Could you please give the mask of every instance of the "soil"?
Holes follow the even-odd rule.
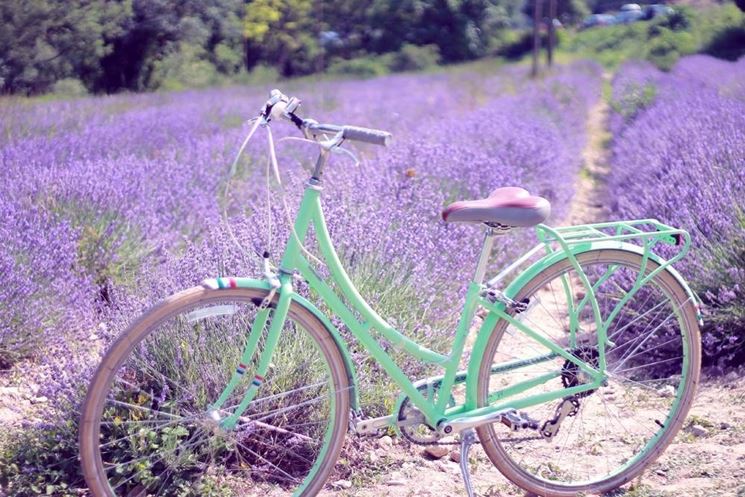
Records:
[[[670,497],[684,495],[688,497],[745,497],[745,390],[745,367],[724,376],[704,378],[685,428],[657,461],[650,466],[636,481],[614,493],[614,497]],[[350,439],[347,444],[354,447],[355,456],[346,460],[348,467],[346,478],[332,479],[328,487],[337,488],[320,494],[330,496],[354,496],[359,497],[466,496],[458,464],[450,458],[452,451],[457,451],[457,446],[443,446],[449,449],[448,454],[436,461],[419,447],[394,438],[390,445],[387,438],[372,440]],[[529,497],[526,493],[512,484],[495,469],[479,446],[473,446],[470,456],[472,477],[476,493],[481,497]],[[351,483],[352,487],[342,488]]]

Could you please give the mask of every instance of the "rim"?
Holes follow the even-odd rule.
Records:
[[[253,363],[246,364],[246,373],[240,385],[219,411],[210,407],[236,370],[256,309],[251,299],[218,296],[179,307],[160,319],[130,345],[106,380],[106,395],[97,401],[94,431],[100,441],[93,449],[98,473],[109,495],[172,494],[181,486],[193,489],[193,495],[281,495],[300,494],[315,479],[330,447],[336,423],[337,390],[334,385],[335,377],[330,358],[308,326],[303,326],[297,316],[290,315],[280,336],[271,367],[256,396],[233,430],[220,425],[239,403],[247,386],[251,384]]]
[[[683,308],[687,301],[678,302],[673,291],[665,286],[661,278],[657,277],[636,294],[608,327],[608,337],[616,344],[607,351],[608,384],[581,398],[575,414],[564,417],[557,434],[550,440],[519,440],[538,433],[529,429],[511,433],[505,425],[488,426],[489,435],[509,459],[508,463],[543,487],[564,488],[585,487],[613,479],[642,461],[674,427],[689,383],[690,365],[690,345]],[[587,361],[597,363],[597,339],[593,314],[587,307],[580,311],[574,325],[567,304],[567,295],[571,295],[575,306],[584,300],[585,293],[572,267],[568,265],[546,275],[526,293],[533,301],[529,310],[520,315],[521,320],[543,334],[573,350]],[[634,283],[640,269],[626,260],[579,261],[593,285],[597,284],[597,298],[604,318]],[[561,373],[554,379],[524,396],[588,381],[582,373],[562,359],[557,358],[507,373],[491,375],[487,383],[489,393],[525,379],[553,371]],[[503,333],[497,349],[488,351],[494,363],[536,356],[548,351],[509,326]],[[523,410],[540,425],[553,418],[561,400]],[[579,341],[570,348],[567,330],[576,325]],[[611,267],[617,268],[607,276]]]

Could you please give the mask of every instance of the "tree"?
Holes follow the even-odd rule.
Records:
[[[744,12],[745,12],[745,0],[735,0],[735,3],[740,10]]]
[[[486,27],[492,20],[489,9],[493,6],[486,0],[376,0],[370,9],[370,46],[377,53],[397,51],[406,43],[417,45],[436,44],[444,62],[467,60],[483,55],[487,47],[488,37]]]
[[[132,11],[123,31],[114,41],[114,49],[102,60],[103,74],[96,84],[97,89],[109,92],[125,89],[139,91],[156,87],[162,76],[162,63],[153,80],[155,69],[159,62],[170,57],[175,65],[178,61],[205,69],[205,63],[214,66],[221,66],[226,70],[237,71],[234,61],[242,49],[241,17],[243,8],[242,0],[185,0],[178,2],[167,0],[133,0]]]
[[[313,72],[319,68],[317,64],[322,55],[318,41],[319,29],[313,18],[314,6],[312,0],[255,0],[246,5],[244,21],[244,35],[246,39],[246,61],[249,68],[261,60],[268,61],[277,67],[283,75],[288,76]]]
[[[588,15],[590,11],[585,0],[557,0],[557,16],[560,21],[565,24],[577,24]],[[526,15],[532,18],[533,16],[533,8],[534,2],[528,1],[524,6],[523,11]],[[547,9],[543,9],[545,14]]]
[[[0,18],[4,19],[0,26],[0,83],[4,91],[32,94],[47,91],[56,80],[71,77],[81,79],[89,89],[93,87],[96,79],[101,76],[100,59],[113,50],[113,39],[121,33],[125,22],[131,12],[131,3],[105,0],[72,0],[68,1],[20,0],[6,0],[0,3]]]

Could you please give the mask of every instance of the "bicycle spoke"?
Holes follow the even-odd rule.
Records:
[[[235,373],[255,310],[246,315],[246,305],[231,306],[236,312],[211,315],[188,323],[178,315],[160,322],[132,350],[114,374],[103,402],[103,414],[97,422],[101,436],[96,447],[100,454],[102,481],[107,481],[117,497],[128,497],[142,491],[149,494],[174,495],[187,486],[206,480],[226,491],[249,488],[260,488],[269,495],[290,495],[293,489],[320,473],[317,459],[325,455],[324,447],[330,443],[329,430],[336,429],[334,405],[352,389],[339,374],[340,368],[332,369],[320,338],[290,319],[277,340],[267,378],[257,383],[252,376],[267,343],[265,334],[260,338],[251,363],[246,365],[244,376],[222,406],[213,413],[211,407]],[[226,424],[253,383],[259,388],[235,426]]]
[[[679,407],[673,396],[660,394],[660,387],[671,384],[679,391],[682,380],[670,380],[671,376],[684,375],[683,346],[689,335],[684,335],[680,310],[688,301],[678,297],[674,299],[659,286],[648,282],[622,307],[608,326],[607,337],[616,344],[606,351],[608,383],[574,397],[580,407],[576,415],[564,419],[553,439],[547,441],[514,435],[497,424],[493,426],[496,439],[505,438],[499,453],[490,453],[491,460],[510,459],[511,463],[503,469],[509,473],[519,467],[520,478],[528,478],[538,488],[576,489],[588,484],[607,480],[642,459],[658,439],[657,434],[667,429],[665,420]],[[531,285],[529,293],[517,295],[537,302],[517,316],[525,325],[554,341],[566,350],[570,348],[568,319],[574,311],[577,322],[577,342],[575,355],[593,367],[598,367],[597,336],[594,310],[589,299],[581,309],[576,307],[587,295],[570,263],[565,269]],[[638,268],[625,266],[616,261],[607,264],[595,259],[583,264],[583,269],[594,291],[601,317],[604,321],[633,288],[639,274]],[[561,376],[514,396],[520,399],[591,381],[580,368],[558,356],[546,364],[537,364],[499,374],[489,374],[488,392],[507,389],[541,374],[540,369],[555,365]],[[496,366],[509,361],[529,361],[535,354],[535,342],[515,329],[514,333],[503,333],[491,363]],[[525,408],[525,413],[541,425],[554,417],[559,400]],[[509,397],[494,401],[508,403]],[[567,302],[567,292],[571,293],[571,301]]]

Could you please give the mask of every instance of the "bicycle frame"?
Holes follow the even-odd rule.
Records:
[[[384,369],[401,390],[421,412],[430,426],[435,427],[452,420],[491,414],[510,409],[521,409],[597,388],[604,383],[606,335],[608,322],[602,320],[593,289],[576,260],[577,253],[629,236],[620,227],[616,236],[608,236],[594,243],[572,244],[571,236],[543,225],[538,227],[542,243],[537,248],[544,247],[549,254],[514,280],[519,286],[537,271],[554,263],[561,257],[569,257],[588,293],[575,310],[575,316],[584,305],[592,306],[598,337],[599,364],[597,368],[583,361],[561,346],[547,339],[520,321],[503,303],[486,298],[484,290],[513,270],[536,249],[517,261],[484,286],[482,282],[495,235],[494,230],[488,230],[474,278],[468,286],[465,302],[458,324],[450,353],[445,355],[433,351],[408,338],[379,315],[361,296],[346,272],[335,250],[327,227],[320,200],[322,188],[315,174],[307,184],[294,224],[294,231],[289,238],[281,260],[278,279],[273,285],[279,295],[275,305],[259,311],[242,358],[244,365],[250,361],[262,331],[273,311],[264,349],[259,359],[255,377],[234,413],[223,421],[224,427],[233,427],[254,397],[269,367],[270,360],[292,301],[300,297],[293,291],[292,280],[295,271],[300,274],[334,314],[342,320],[352,334]],[[486,346],[488,335],[501,318],[546,348],[548,354],[492,366],[492,372],[500,373],[560,357],[575,364],[586,373],[589,381],[577,386],[510,399],[561,375],[561,369],[522,381],[503,390],[491,393],[488,400],[500,402],[478,409],[476,389],[478,367]],[[682,257],[689,244],[688,233],[657,223],[669,231],[658,231],[652,243],[645,243],[644,256],[661,264],[660,271]],[[412,382],[378,342],[372,330],[419,360],[445,368],[442,376]],[[312,225],[319,252],[330,273],[331,281],[341,290],[339,295],[315,271],[304,254],[302,243]],[[480,330],[472,352],[472,358],[467,373],[458,369],[476,310],[480,306],[490,311]],[[662,261],[651,254],[651,246],[659,240],[670,242],[669,236],[686,236],[686,244],[681,253],[670,261]],[[418,388],[424,383],[436,383],[441,392],[450,392],[456,383],[466,383],[465,403],[449,407],[450,395],[424,396]],[[239,382],[242,374],[236,373],[213,407],[219,410]],[[229,286],[253,286],[257,280],[238,282],[231,278]],[[570,345],[575,343],[576,324],[570,328]],[[641,287],[652,276],[648,276],[636,282],[635,289]],[[225,279],[217,278],[216,287],[226,287]],[[558,242],[559,248],[554,250],[550,248],[551,242]],[[395,425],[396,417],[389,416],[387,421]],[[614,247],[628,244],[616,241]],[[575,242],[584,238],[575,235]]]

